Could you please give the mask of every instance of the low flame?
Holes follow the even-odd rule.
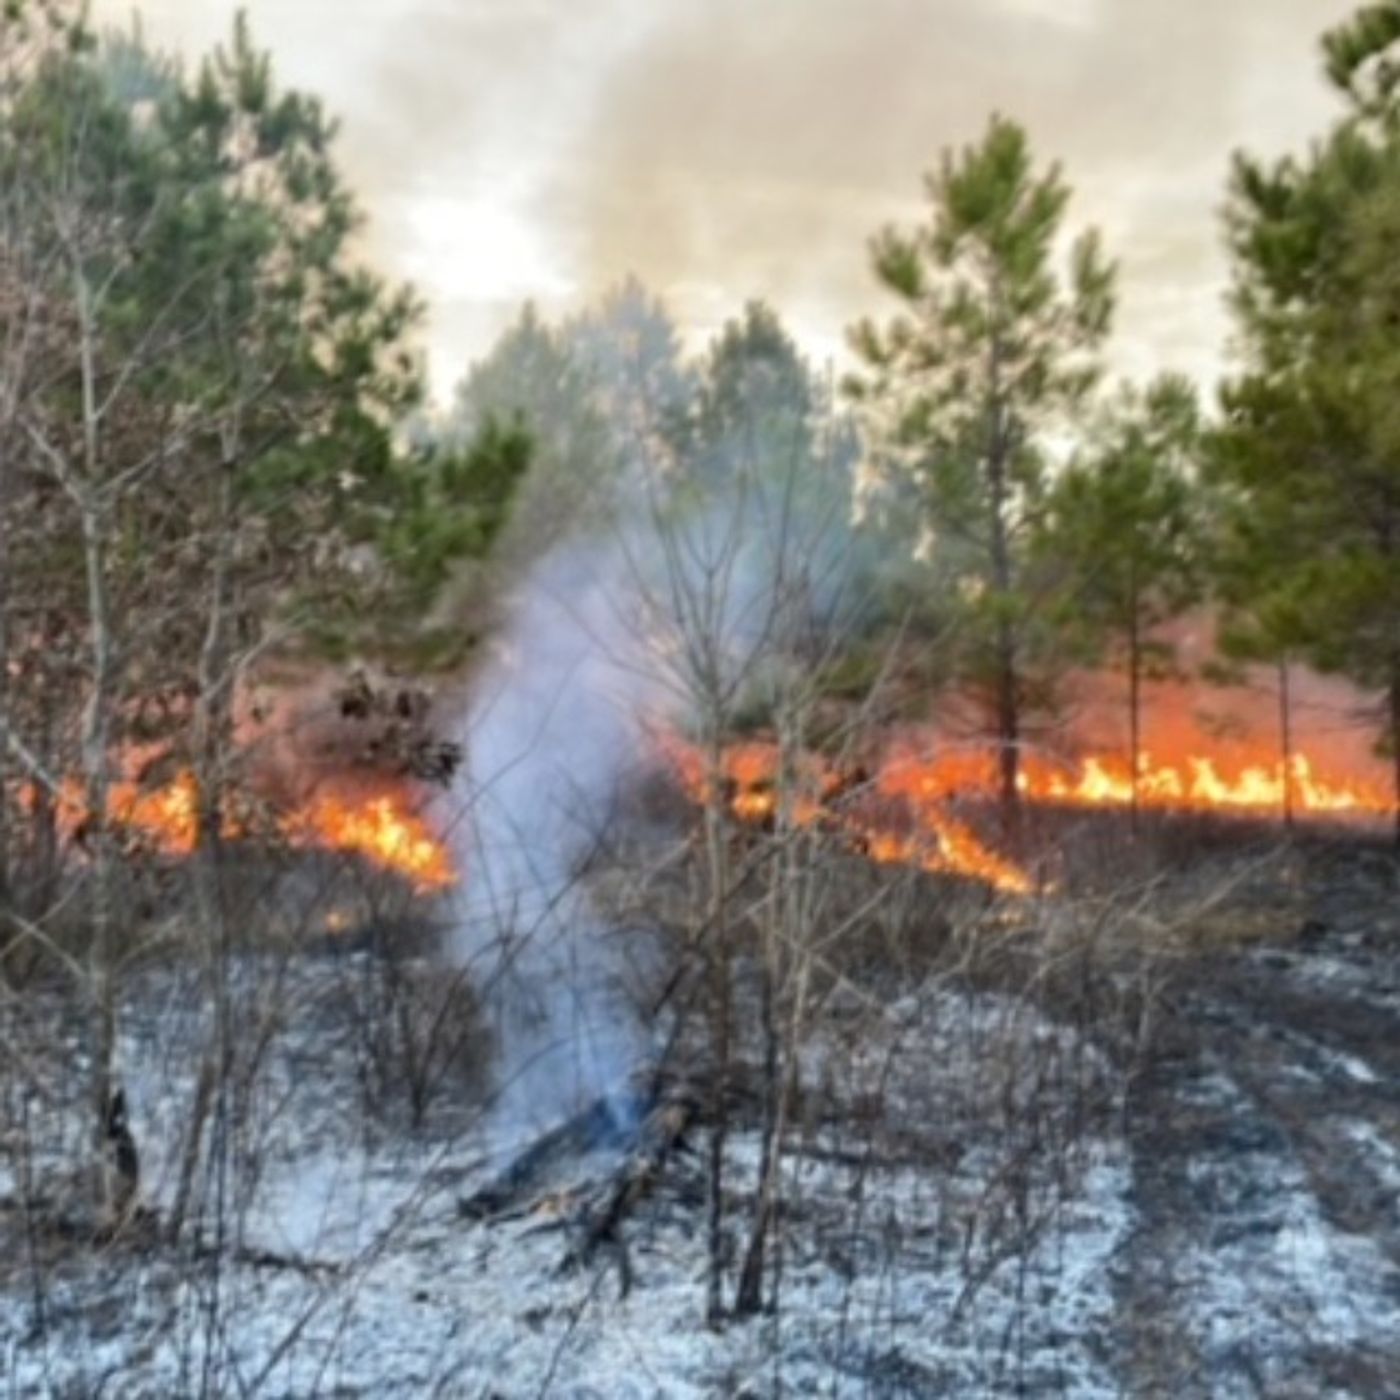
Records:
[[[968,827],[941,809],[948,794],[937,785],[906,781],[908,770],[892,763],[872,779],[859,770],[845,773],[815,755],[805,754],[791,763],[790,781],[779,784],[783,756],[777,744],[753,742],[726,747],[719,762],[730,810],[745,825],[767,825],[779,819],[780,787],[789,793],[786,818],[796,827],[829,829],[876,863],[913,866],[929,872],[977,879],[1005,893],[1030,894],[1036,884],[1029,874],[987,847]],[[706,761],[699,751],[670,737],[663,744],[693,801],[705,801],[711,792]]]
[[[452,888],[458,879],[451,852],[421,817],[392,795],[384,794],[358,802],[332,795],[321,795],[282,821],[282,830],[294,846],[358,854],[377,866],[401,874],[420,892],[429,893]]]
[[[750,742],[727,747],[719,764],[731,812],[746,825],[768,825],[779,817],[780,789],[790,793],[787,820],[797,827],[823,826],[875,861],[977,879],[1007,893],[1028,894],[1037,886],[1029,874],[987,847],[948,807],[959,798],[992,799],[999,788],[996,756],[983,751],[941,750],[933,754],[908,744],[893,746],[875,774],[844,773],[812,754],[788,761],[790,770],[779,782],[782,756],[776,744]],[[1381,784],[1320,774],[1309,756],[1299,753],[1285,762],[1228,765],[1208,755],[1189,755],[1174,764],[1140,756],[1136,800],[1143,809],[1265,816],[1279,813],[1288,805],[1299,815],[1375,817],[1395,813],[1396,800]],[[1087,808],[1126,809],[1134,803],[1134,786],[1128,761],[1095,755],[1074,766],[1028,754],[1021,765],[1018,788],[1029,802]],[[706,762],[698,750],[671,738],[663,744],[692,799],[703,802],[710,794]]]
[[[845,770],[815,754],[785,756],[776,743],[756,741],[727,746],[718,758],[728,807],[739,821],[751,826],[784,825],[829,831],[874,861],[976,879],[1006,893],[1029,894],[1037,887],[1031,875],[994,851],[948,809],[959,798],[989,799],[998,789],[995,755],[959,750],[928,751],[909,744],[893,746],[873,776],[859,769]],[[351,853],[402,877],[423,894],[451,889],[459,880],[451,850],[404,792],[380,790],[368,795],[339,790],[318,794],[290,811],[254,816],[247,805],[230,804],[223,817],[225,838],[234,840],[263,831],[299,849]],[[1395,813],[1396,799],[1378,783],[1320,774],[1309,757],[1298,753],[1285,762],[1234,765],[1200,754],[1162,763],[1143,753],[1138,769],[1137,802],[1144,809],[1265,815],[1291,807],[1300,815],[1373,817]],[[165,856],[188,857],[199,843],[199,790],[194,774],[186,769],[159,787],[124,779],[111,785],[107,809],[113,826]],[[1029,802],[1117,810],[1132,806],[1135,789],[1127,760],[1093,755],[1075,766],[1027,754],[1018,775],[1020,791]],[[700,750],[670,735],[661,745],[693,801],[710,797],[709,766]],[[60,832],[80,842],[86,814],[82,784],[69,779],[56,798]],[[32,811],[37,799],[31,788],[19,796]]]
[[[1307,755],[1294,753],[1288,761],[1240,766],[1233,774],[1209,756],[1190,755],[1175,763],[1158,763],[1146,752],[1139,757],[1137,793],[1140,806],[1167,810],[1277,812],[1289,804],[1299,813],[1325,815],[1383,815],[1395,812],[1395,799],[1378,784],[1319,776]],[[1021,773],[1021,791],[1033,799],[1073,805],[1105,807],[1131,806],[1133,799],[1132,769],[1128,761],[1090,756],[1075,773],[1032,758]]]
[[[452,888],[459,880],[451,852],[404,793],[382,791],[369,796],[321,793],[289,812],[269,815],[258,821],[232,803],[221,819],[224,839],[237,840],[259,830],[284,840],[295,849],[353,854],[405,878],[419,893],[428,894]],[[153,787],[131,781],[119,781],[110,788],[107,807],[112,826],[161,856],[187,857],[197,848],[199,831],[199,788],[194,774],[185,769],[164,785]],[[64,783],[56,801],[60,833],[68,840],[79,840],[88,814],[82,785],[72,778]],[[35,804],[34,791],[21,792],[21,802],[32,811]]]
[[[108,798],[108,809],[111,822],[119,828],[142,834],[164,854],[186,856],[193,853],[198,842],[199,820],[199,789],[193,773],[185,770],[167,785],[148,791],[135,782],[119,782],[111,787]],[[64,807],[69,810],[83,811],[78,794],[66,795]]]

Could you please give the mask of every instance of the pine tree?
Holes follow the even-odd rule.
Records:
[[[690,470],[711,485],[731,479],[738,464],[765,464],[774,479],[811,449],[816,395],[810,371],[777,314],[763,302],[747,303],[741,316],[728,321],[710,346],[701,366],[695,405],[683,435],[690,460]]]
[[[635,277],[628,277],[605,293],[599,305],[568,321],[561,330],[561,341],[588,379],[594,404],[610,426],[629,480],[656,483],[675,471],[674,429],[689,411],[696,388],[694,374],[684,362],[679,328],[666,304]]]
[[[546,323],[533,305],[527,304],[482,359],[472,366],[458,386],[447,426],[447,439],[463,447],[492,425],[518,424],[533,441],[532,461],[515,506],[509,553],[533,560],[571,531],[596,524],[608,515],[622,467],[621,454],[609,422],[598,404],[594,379],[558,329]]]
[[[1175,653],[1159,630],[1199,599],[1200,503],[1193,478],[1202,436],[1195,394],[1188,380],[1165,375],[1142,392],[1127,387],[1111,410],[1102,442],[1061,474],[1052,492],[1050,522],[1038,542],[1040,548],[1069,569],[1063,600],[1067,627],[1084,632],[1092,653],[1121,669],[1126,683],[1134,822],[1137,816],[1142,747],[1142,681],[1170,668]]]
[[[913,478],[922,533],[933,550],[956,560],[956,593],[966,645],[955,664],[956,679],[983,699],[999,753],[1001,797],[1008,816],[1016,810],[1019,755],[1027,709],[1039,703],[1039,675],[1052,651],[1039,589],[1029,573],[1054,442],[1072,428],[1099,374],[1098,352],[1110,327],[1115,276],[1091,230],[1074,242],[1065,268],[1059,266],[1060,237],[1071,193],[1057,165],[1037,174],[1025,131],[1000,116],[993,118],[981,143],[946,155],[925,182],[932,212],[928,225],[903,233],[888,228],[873,241],[873,261],[880,284],[902,302],[902,312],[882,330],[866,320],[851,331],[852,346],[868,368],[848,385],[863,415],[880,471]]]
[[[1400,239],[1400,4],[1368,6],[1323,39],[1329,77],[1349,105],[1345,114],[1307,155],[1266,165],[1244,155],[1236,158],[1227,225],[1235,264],[1235,303],[1247,357],[1245,371],[1225,388],[1226,425],[1213,458],[1227,507],[1220,566],[1222,594],[1235,612],[1235,627],[1257,653],[1293,654],[1383,696],[1377,711],[1384,745],[1392,753],[1400,799],[1400,416],[1400,276],[1393,253]]]
[[[0,345],[28,346],[0,406],[0,446],[6,448],[0,509],[0,641],[7,684],[0,688],[0,737],[28,780],[54,790],[52,752],[82,772],[88,911],[82,978],[93,999],[91,1068],[97,1137],[111,1096],[118,977],[129,961],[130,912],[115,897],[120,850],[110,808],[116,752],[133,740],[158,742],[195,774],[199,849],[190,865],[213,988],[213,950],[225,948],[216,879],[222,796],[239,753],[232,741],[232,696],[253,660],[274,646],[307,645],[328,624],[349,635],[424,594],[458,553],[480,552],[497,529],[527,449],[522,438],[496,434],[456,462],[405,450],[398,424],[419,399],[422,373],[408,342],[419,312],[415,297],[374,277],[352,255],[360,215],[333,158],[334,127],[313,97],[278,90],[245,25],[187,81],[127,42],[114,55],[87,32],[81,4],[14,2],[0,13]],[[193,1154],[183,1163],[178,1222],[193,1169]]]

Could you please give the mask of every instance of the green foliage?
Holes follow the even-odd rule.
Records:
[[[1116,666],[1125,677],[1131,772],[1137,774],[1141,754],[1142,682],[1175,673],[1175,649],[1159,630],[1200,599],[1204,509],[1196,471],[1202,434],[1195,392],[1188,380],[1165,374],[1141,392],[1125,387],[1108,412],[1098,442],[1059,476],[1051,493],[1047,523],[1037,543],[1050,568],[1054,560],[1063,571],[1057,610],[1066,644],[1074,646],[1081,660]]]
[[[599,307],[586,311],[562,327],[561,342],[587,379],[593,405],[608,423],[625,468],[632,477],[656,481],[675,470],[675,431],[691,410],[696,389],[694,372],[684,363],[679,330],[666,305],[633,276],[606,292]]]
[[[431,449],[407,461],[401,503],[381,531],[376,531],[405,608],[414,612],[430,607],[459,560],[484,556],[508,517],[515,488],[530,466],[534,443],[522,424],[489,419],[464,450],[454,452]]]
[[[1103,263],[1093,234],[1080,238],[1066,279],[1055,273],[1055,243],[1070,196],[1057,167],[1036,176],[1025,136],[1019,126],[994,118],[982,146],[947,155],[927,184],[935,215],[930,226],[906,234],[886,229],[872,245],[876,275],[905,305],[883,331],[867,320],[852,329],[853,346],[869,368],[845,386],[866,414],[888,468],[914,476],[928,533],[976,543],[972,564],[984,586],[1000,586],[989,548],[993,534],[1027,532],[1044,493],[1047,433],[1074,417],[1100,373],[1097,353],[1111,318],[1113,268]]]
[[[1068,568],[1064,602],[1067,624],[1079,629],[1095,654],[1109,651],[1111,659],[1124,659],[1130,647],[1151,647],[1154,661],[1169,662],[1171,650],[1152,640],[1153,631],[1191,607],[1201,597],[1201,545],[1204,523],[1200,489],[1194,478],[1202,432],[1195,392],[1190,382],[1169,374],[1152,383],[1144,393],[1125,387],[1107,416],[1100,442],[1062,472],[1051,491],[1049,519],[1037,547]]]
[[[732,478],[737,466],[764,460],[773,468],[786,468],[811,450],[816,395],[806,363],[775,312],[763,302],[748,302],[740,318],[729,320],[709,348],[700,369],[695,405],[681,439],[693,472],[709,484]]]
[[[1400,86],[1400,66],[1393,51],[1400,42],[1400,3],[1394,0],[1363,6],[1350,20],[1324,35],[1323,47],[1328,77],[1365,114],[1386,119],[1393,117],[1392,103]]]
[[[569,336],[543,322],[534,306],[527,304],[484,359],[474,366],[459,386],[444,436],[458,450],[499,423],[516,423],[534,441],[530,468],[521,483],[511,531],[514,550],[529,556],[546,549],[568,530],[590,527],[607,518],[624,465],[621,447],[600,402],[597,379],[575,351]]]
[[[95,451],[81,458],[81,474],[116,529],[112,585],[120,602],[154,615],[163,592],[165,616],[140,621],[142,646],[176,686],[198,649],[205,608],[226,618],[224,648],[251,644],[274,626],[289,639],[339,634],[373,650],[377,632],[410,628],[458,557],[480,556],[498,532],[529,447],[518,430],[484,425],[482,440],[449,457],[408,449],[399,426],[422,399],[422,369],[410,342],[422,312],[412,291],[386,284],[357,261],[353,245],[363,219],[334,158],[335,127],[315,97],[281,89],[241,16],[230,41],[188,74],[145,47],[139,28],[89,43],[77,7],[20,6],[4,37],[46,13],[65,13],[73,28],[48,41],[32,40],[0,93],[0,182],[5,192],[4,247],[56,323],[90,326],[96,388],[105,405]],[[24,409],[60,456],[79,449],[78,358],[73,347],[66,372],[52,374]],[[172,595],[194,606],[170,609]]]
[[[1014,801],[1014,769],[1022,712],[1050,700],[1058,644],[1035,543],[1044,520],[1053,446],[1073,432],[1100,371],[1098,353],[1111,323],[1115,269],[1104,260],[1093,231],[1077,239],[1063,268],[1057,253],[1071,193],[1057,165],[1037,173],[1026,135],[1014,122],[995,116],[980,144],[946,154],[926,183],[933,214],[928,224],[908,232],[886,229],[871,244],[875,275],[902,309],[883,329],[867,320],[852,328],[851,345],[867,367],[845,385],[865,420],[876,474],[899,497],[898,509],[943,588],[958,645],[949,673],[995,714],[1007,801]]]
[[[1266,167],[1244,156],[1237,159],[1227,224],[1236,264],[1236,305],[1249,355],[1247,369],[1224,389],[1225,422],[1211,457],[1225,506],[1218,561],[1219,592],[1230,613],[1226,641],[1233,653],[1253,658],[1297,657],[1386,693],[1386,743],[1400,749],[1400,297],[1394,249],[1400,245],[1400,7],[1385,4],[1366,7],[1323,40],[1329,75],[1348,97],[1351,109],[1307,155]]]

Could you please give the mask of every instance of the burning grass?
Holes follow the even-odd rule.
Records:
[[[1044,875],[999,852],[977,831],[967,811],[992,801],[998,781],[995,754],[921,742],[906,734],[892,739],[872,768],[832,760],[814,752],[788,757],[774,741],[754,740],[727,745],[720,758],[721,780],[733,817],[751,827],[821,828],[878,865],[894,865],[979,881],[1006,895],[1030,895],[1048,888]],[[1395,813],[1395,799],[1379,782],[1327,771],[1303,752],[1284,762],[1232,762],[1212,754],[1191,754],[1163,762],[1143,753],[1135,780],[1129,762],[1117,756],[1091,754],[1074,763],[1028,752],[1021,763],[1018,787],[1031,806],[1111,813],[1135,808],[1143,812],[1272,820],[1288,809],[1304,819],[1372,820]],[[441,893],[459,885],[462,877],[452,848],[428,813],[416,783],[384,777],[329,780],[296,800],[275,805],[240,791],[225,797],[222,816],[224,839],[281,841],[295,850],[349,854],[402,878],[421,896]],[[128,842],[165,857],[188,857],[199,843],[200,801],[196,775],[186,768],[153,783],[144,775],[159,764],[121,762],[124,775],[108,792],[108,820]],[[674,733],[660,739],[661,752],[693,802],[707,801],[710,782],[703,753]],[[91,823],[81,782],[69,778],[54,799],[56,827],[63,841],[79,848]],[[31,786],[18,793],[21,807],[32,816],[40,804]]]
[[[995,754],[928,746],[903,737],[889,744],[873,769],[841,764],[814,753],[786,756],[776,742],[750,741],[727,746],[720,757],[721,782],[730,812],[744,825],[771,828],[778,824],[829,831],[854,851],[881,865],[897,865],[979,881],[1004,894],[1027,895],[1048,889],[1043,875],[992,849],[959,810],[992,803],[999,785]],[[1365,822],[1395,813],[1395,799],[1379,784],[1359,777],[1321,773],[1307,754],[1294,754],[1287,762],[1230,764],[1211,755],[1191,755],[1162,764],[1143,754],[1135,783],[1128,762],[1109,756],[1089,756],[1076,763],[1031,754],[1023,757],[1018,783],[1024,801],[1037,808],[1119,813],[1135,808],[1156,814],[1241,819],[1255,823],[1275,821],[1286,811],[1317,821],[1340,818]],[[661,741],[663,750],[691,800],[703,804],[712,794],[707,760],[698,748],[670,735]]]
[[[419,894],[428,895],[454,888],[460,880],[453,852],[434,826],[418,793],[407,783],[366,785],[361,782],[322,789],[285,810],[242,792],[225,797],[221,832],[226,841],[260,840],[281,841],[296,850],[354,855],[405,880]],[[127,843],[164,857],[187,858],[199,846],[200,795],[195,773],[186,769],[158,785],[132,778],[116,782],[109,788],[107,819]],[[81,849],[92,823],[81,782],[66,779],[55,800],[55,823],[65,844]],[[39,805],[33,787],[20,792],[20,805],[32,815]]]
[[[1239,812],[1254,815],[1282,812],[1287,806],[1304,815],[1386,816],[1395,812],[1395,798],[1378,784],[1341,775],[1321,776],[1308,756],[1297,752],[1285,762],[1243,764],[1228,768],[1210,755],[1189,755],[1175,761],[1158,763],[1149,752],[1142,754],[1138,769],[1135,798],[1140,806],[1170,811]],[[1130,762],[1112,757],[1090,756],[1077,766],[1064,766],[1031,757],[1022,775],[1021,790],[1030,799],[1085,807],[1124,808],[1134,803],[1134,784]]]
[[[418,893],[429,894],[453,888],[460,880],[452,850],[422,813],[414,809],[402,794],[387,792],[360,798],[332,793],[319,795],[283,819],[281,829],[295,846],[360,855],[372,864],[405,877]]]
[[[787,761],[778,744],[752,741],[728,747],[721,758],[722,780],[729,807],[738,821],[753,826],[771,826],[782,820],[796,827],[825,829],[844,841],[852,850],[882,865],[899,865],[981,881],[1004,893],[1029,894],[1037,888],[1035,878],[989,848],[968,826],[945,810],[943,794],[931,794],[898,783],[899,768],[887,767],[873,777],[860,767],[845,770],[818,755],[808,753]],[[664,748],[687,793],[698,803],[708,800],[711,785],[702,753],[674,737],[666,739]],[[782,773],[786,761],[792,772]]]

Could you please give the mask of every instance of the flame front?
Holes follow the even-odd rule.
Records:
[[[974,878],[1008,893],[1025,894],[1036,888],[1031,875],[992,850],[948,809],[957,799],[992,800],[999,789],[996,757],[985,751],[937,750],[908,741],[891,746],[875,775],[843,774],[832,764],[809,753],[789,760],[790,772],[779,782],[780,751],[774,743],[748,742],[724,748],[719,765],[731,812],[746,825],[766,825],[777,819],[780,790],[790,794],[788,820],[797,827],[824,826],[875,861]],[[1157,762],[1144,753],[1139,764],[1136,799],[1140,807],[1156,810],[1270,816],[1289,806],[1300,815],[1374,817],[1395,813],[1396,801],[1382,784],[1319,774],[1310,757],[1296,753],[1286,762],[1229,764],[1211,756],[1189,755],[1176,762]],[[1128,761],[1094,755],[1075,765],[1028,754],[1021,764],[1018,787],[1024,799],[1037,804],[1124,810],[1134,803],[1134,786]],[[671,737],[663,745],[692,799],[703,802],[711,794],[701,751]]]
[[[405,792],[383,791],[368,795],[332,792],[319,794],[287,813],[273,814],[260,821],[237,809],[247,804],[230,803],[221,818],[224,839],[236,840],[258,831],[282,839],[295,849],[353,854],[406,879],[418,892],[426,894],[449,889],[459,881],[452,854]],[[200,817],[198,783],[193,773],[185,769],[169,782],[155,787],[123,779],[109,789],[107,807],[110,824],[157,854],[187,858],[198,846]],[[67,779],[56,799],[58,827],[65,840],[80,842],[88,811],[81,783]],[[32,811],[37,804],[32,787],[21,792],[22,804]]]
[[[1031,875],[988,848],[967,826],[943,811],[949,775],[915,775],[907,765],[889,764],[872,779],[860,771],[845,773],[816,755],[804,754],[791,761],[790,781],[779,783],[782,754],[776,743],[750,742],[725,748],[719,762],[729,807],[737,819],[749,825],[767,825],[779,817],[780,789],[788,795],[788,820],[798,828],[824,827],[879,864],[897,864],[979,880],[1005,893],[1028,894],[1036,887]],[[664,748],[692,799],[704,802],[711,793],[706,761],[698,750],[671,736],[664,741]]]
[[[1143,753],[1138,766],[1137,800],[1140,806],[1169,810],[1267,812],[1281,810],[1287,803],[1302,814],[1380,816],[1395,812],[1395,798],[1380,785],[1357,779],[1321,778],[1307,755],[1294,753],[1287,762],[1240,764],[1234,772],[1222,771],[1223,763],[1209,756],[1190,755],[1176,762],[1156,762],[1149,753]],[[1020,785],[1022,793],[1035,800],[1090,807],[1127,807],[1133,803],[1132,769],[1128,760],[1089,756],[1077,772],[1033,757],[1023,766]]]
[[[315,799],[282,821],[283,832],[295,846],[356,854],[385,869],[403,875],[420,892],[427,893],[449,889],[457,883],[457,875],[450,849],[436,836],[422,816],[408,809],[392,795],[381,795],[359,802],[326,794]]]
[[[756,827],[782,820],[796,827],[826,829],[874,861],[978,879],[1005,893],[1027,894],[1037,886],[1030,874],[988,847],[950,808],[961,797],[987,801],[998,790],[996,756],[982,751],[930,750],[911,741],[893,744],[874,774],[846,770],[811,752],[785,758],[776,743],[756,741],[727,746],[718,760],[727,803],[737,820]],[[222,820],[227,840],[265,833],[298,849],[350,853],[401,876],[422,894],[443,891],[459,883],[452,852],[403,789],[380,790],[367,794],[347,789],[320,793],[290,811],[254,818],[243,803],[228,802]],[[1396,799],[1380,783],[1322,775],[1308,756],[1296,753],[1286,762],[1229,765],[1210,756],[1192,754],[1174,762],[1158,762],[1145,753],[1139,765],[1135,798],[1142,809],[1271,815],[1290,805],[1299,815],[1374,817],[1395,813]],[[139,839],[147,848],[171,857],[189,856],[199,843],[199,790],[194,774],[186,769],[159,787],[125,779],[110,786],[107,811],[113,827]],[[1030,802],[1096,809],[1125,809],[1134,802],[1134,784],[1127,760],[1091,755],[1075,766],[1028,754],[1020,767],[1019,791]],[[662,746],[693,801],[709,798],[708,763],[698,749],[668,735]],[[87,816],[82,784],[69,779],[56,797],[57,823],[64,837],[80,844]],[[32,811],[38,804],[33,788],[20,791],[21,802]]]

